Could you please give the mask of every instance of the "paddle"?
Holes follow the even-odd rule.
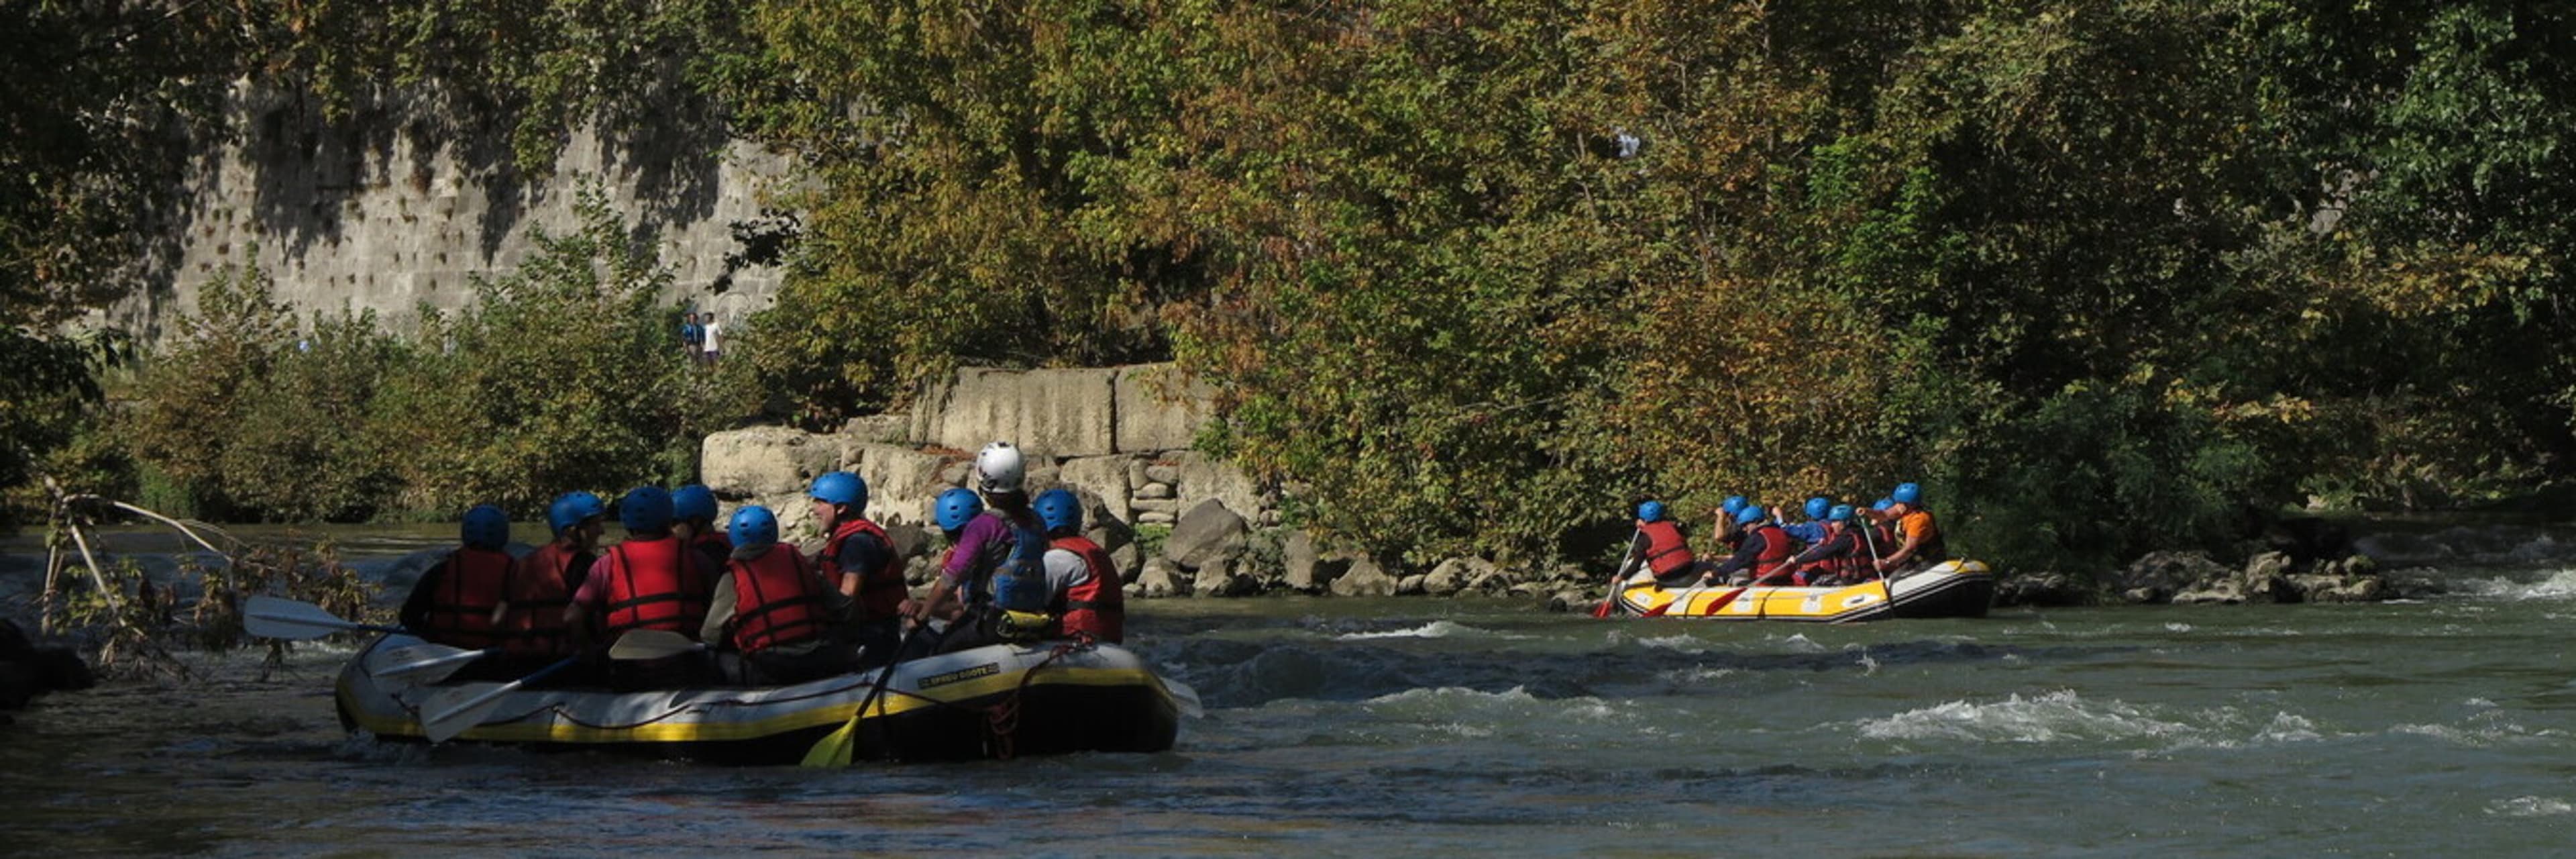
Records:
[[[504,696],[529,684],[570,667],[579,661],[579,657],[568,657],[538,670],[517,680],[477,691],[475,687],[460,687],[443,691],[431,697],[421,705],[423,732],[431,743],[442,743],[481,723],[484,717],[499,705]]]
[[[263,595],[255,595],[247,598],[243,608],[244,631],[255,637],[289,640],[309,640],[344,631],[365,631],[397,633],[406,631],[398,627],[361,623],[345,620],[316,605],[309,603]]]
[[[1200,718],[1204,716],[1204,712],[1199,695],[1194,689],[1181,681],[1157,675],[1157,679],[1161,682],[1183,716],[1190,718]]]
[[[1613,606],[1632,570],[1628,559],[1638,553],[1635,544],[1639,532],[1633,532],[1629,545],[1629,551],[1623,555],[1623,559],[1616,570],[1603,599],[1596,607],[1592,614],[1595,619],[1605,619],[1609,617]]]
[[[907,640],[915,633],[907,628],[905,635],[899,636],[896,645],[898,658],[879,668],[874,684],[867,695],[863,697],[844,724],[816,742],[800,762],[801,767],[848,767],[854,759],[856,731],[867,709],[878,700],[886,688],[897,667],[906,661],[902,656]]]
[[[435,684],[447,678],[465,666],[495,651],[491,649],[471,650],[430,643],[381,650],[368,656],[369,674],[379,680],[400,680],[419,685]]]
[[[609,650],[609,656],[615,660],[628,661],[666,658],[707,649],[706,645],[681,633],[661,630],[637,629],[625,633]]]

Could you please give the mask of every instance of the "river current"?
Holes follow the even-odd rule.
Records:
[[[2488,536],[2475,549],[2405,544],[2452,592],[2422,601],[2359,605],[2007,609],[1981,620],[1893,621],[1838,627],[1672,620],[1601,621],[1512,601],[1401,599],[1160,600],[1132,604],[1131,646],[1203,695],[1207,708],[1167,754],[1077,756],[957,765],[866,765],[844,771],[716,767],[613,756],[381,743],[341,732],[328,690],[343,651],[301,647],[286,670],[261,677],[255,656],[186,656],[213,679],[190,686],[127,682],[44,699],[0,732],[0,854],[727,854],[754,851],[1028,856],[1113,854],[2026,856],[2567,855],[2576,818],[2576,674],[2564,642],[2576,605],[2576,567],[2548,536]],[[402,583],[389,558],[429,544],[426,536],[347,542],[358,563]],[[24,571],[25,543],[11,542],[12,569]]]

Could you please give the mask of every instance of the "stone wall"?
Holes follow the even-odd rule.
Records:
[[[727,263],[738,247],[731,225],[759,217],[762,189],[789,173],[789,159],[725,137],[685,117],[658,117],[651,127],[611,139],[586,130],[570,135],[548,177],[527,177],[510,164],[508,128],[461,118],[432,94],[417,93],[363,104],[346,121],[327,122],[309,102],[245,89],[237,90],[225,125],[191,173],[184,203],[155,233],[145,292],[109,310],[106,319],[153,343],[167,336],[178,313],[195,309],[198,291],[226,266],[256,262],[274,279],[278,299],[301,311],[372,310],[398,330],[413,323],[421,306],[453,311],[472,301],[471,277],[512,271],[534,252],[533,231],[569,232],[578,188],[594,181],[640,234],[649,234],[676,278],[670,297],[736,325],[771,302],[779,276],[773,269]]]
[[[711,435],[702,448],[701,476],[728,508],[754,502],[775,510],[791,540],[817,537],[806,489],[814,476],[830,470],[853,470],[870,485],[867,516],[904,533],[927,522],[936,495],[967,483],[973,452],[993,440],[1011,440],[1029,453],[1032,491],[1067,486],[1085,498],[1089,534],[1111,552],[1133,597],[1236,596],[1268,592],[1350,595],[1505,593],[1549,599],[1561,607],[1583,602],[1580,590],[1592,578],[1569,568],[1510,568],[1477,558],[1454,559],[1425,570],[1408,570],[1349,547],[1318,546],[1304,534],[1280,527],[1279,493],[1238,470],[1188,448],[1212,413],[1208,388],[1181,378],[1169,364],[1114,368],[1022,371],[967,367],[922,397],[914,414],[862,417],[835,434],[762,426]],[[1150,554],[1136,538],[1136,528],[1163,529],[1161,550]],[[910,562],[916,584],[929,576],[927,549]]]

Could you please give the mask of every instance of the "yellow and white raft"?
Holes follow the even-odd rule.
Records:
[[[681,689],[621,693],[597,688],[526,688],[508,692],[490,714],[457,736],[459,740],[572,749],[610,749],[728,763],[795,764],[824,736],[847,724],[864,701],[868,709],[855,732],[855,757],[864,759],[953,760],[1090,751],[1159,753],[1173,746],[1186,692],[1176,693],[1135,654],[1115,645],[1044,642],[1027,646],[995,645],[897,663],[884,691],[872,697],[878,669],[785,687]],[[337,680],[336,699],[344,727],[395,740],[425,740],[422,705],[450,685],[414,685],[372,674],[369,654],[422,643],[417,637],[388,634],[348,663]]]
[[[1619,612],[1627,615],[1728,620],[1769,620],[1838,623],[1894,618],[1984,617],[1993,599],[1995,580],[1986,564],[1965,559],[1950,561],[1892,581],[1873,581],[1837,587],[1711,586],[1671,588],[1658,585],[1651,573],[1641,572],[1622,585],[1615,601]]]

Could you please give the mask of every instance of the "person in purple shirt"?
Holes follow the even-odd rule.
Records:
[[[959,527],[931,591],[911,607],[911,619],[916,627],[940,617],[950,623],[935,652],[952,652],[1015,637],[1023,626],[1032,632],[1043,626],[1047,594],[1042,563],[1048,544],[1024,487],[1025,464],[1020,451],[1006,442],[994,442],[978,454],[974,473],[987,509]]]

